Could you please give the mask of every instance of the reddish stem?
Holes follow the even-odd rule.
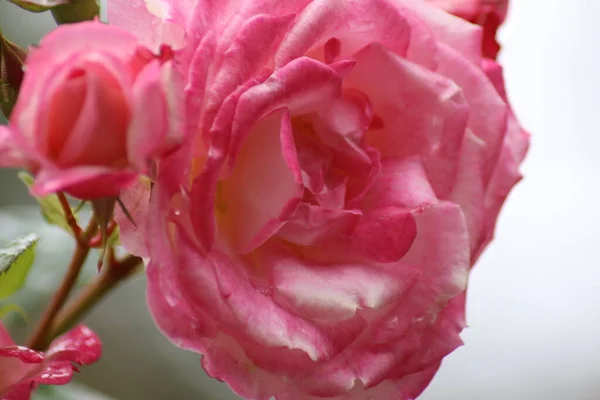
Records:
[[[99,233],[90,240],[89,245],[90,247],[95,248],[99,248],[103,246],[102,235],[103,234]],[[113,219],[109,224],[106,231],[107,240],[112,234],[118,225],[116,223]]]
[[[142,263],[142,259],[136,256],[129,255],[121,260],[115,260],[111,249],[106,259],[108,264],[103,270],[102,273],[67,306],[61,312],[55,320],[51,330],[52,332],[51,337],[56,337],[64,333],[70,329],[111,291],[120,283],[134,274],[137,269]]]
[[[92,235],[94,235],[98,227],[94,216],[93,215],[84,232],[80,235],[66,273],[58,289],[52,298],[32,336],[28,342],[28,347],[35,350],[42,350],[46,349],[52,338],[48,335],[50,326],[51,327],[56,316],[65,303],[67,298],[76,282],[90,249],[87,243]]]
[[[76,220],[75,216],[73,215],[71,207],[64,193],[62,192],[58,192],[57,195],[66,218],[67,223],[71,229],[74,236],[77,241],[80,242],[81,238],[82,231]]]

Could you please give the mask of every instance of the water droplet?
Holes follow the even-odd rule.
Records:
[[[271,296],[273,293],[273,287],[259,287],[261,288],[257,288],[257,291],[263,295],[266,296]]]

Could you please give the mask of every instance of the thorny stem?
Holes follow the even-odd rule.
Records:
[[[136,256],[129,255],[121,260],[116,260],[111,247],[107,253],[107,263],[98,277],[75,299],[60,313],[53,323],[50,337],[56,337],[67,331],[71,328],[109,293],[123,281],[133,275],[142,263],[142,259]]]
[[[100,234],[92,238],[89,243],[90,247],[95,248],[99,248],[103,246],[103,236]],[[115,230],[117,226],[113,219],[109,224],[106,231],[106,237],[108,238],[112,235]]]
[[[50,343],[52,337],[48,335],[50,329],[56,316],[65,303],[76,282],[81,270],[90,250],[88,243],[91,237],[94,235],[98,228],[95,216],[92,216],[84,232],[78,236],[81,240],[78,240],[71,260],[66,273],[58,289],[53,296],[40,321],[28,343],[28,347],[37,350],[44,350]]]

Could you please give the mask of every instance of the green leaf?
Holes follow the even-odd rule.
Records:
[[[67,232],[72,235],[72,231],[67,221],[66,216],[57,195],[54,194],[42,197],[35,197],[41,207],[41,210],[45,220],[49,223],[58,226]],[[25,172],[20,172],[18,175],[19,179],[29,188],[33,185],[34,180],[33,177]]]
[[[28,234],[13,241],[6,247],[0,250],[0,299],[6,298],[19,290],[24,284],[27,276],[33,264],[35,254],[34,250],[39,238],[36,234]]]
[[[120,235],[119,228],[117,225],[109,236],[107,240],[107,246],[110,247],[116,246],[120,245]]]
[[[79,0],[75,1],[70,1],[66,4],[58,7],[52,7],[51,12],[53,17],[58,24],[76,23],[88,20],[93,20],[98,17],[100,14],[99,0]]]
[[[9,314],[13,312],[18,314],[25,320],[27,319],[25,311],[19,306],[15,304],[7,304],[0,306],[0,320],[2,319]]]
[[[48,10],[53,7],[69,3],[69,0],[8,0],[18,6],[28,11],[35,12],[43,12]]]

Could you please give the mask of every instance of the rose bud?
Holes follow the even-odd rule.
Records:
[[[178,88],[169,52],[164,47],[158,56],[143,47],[134,35],[121,28],[109,26],[96,21],[59,27],[42,39],[39,47],[30,50],[25,66],[26,72],[2,148],[12,154],[0,154],[0,166],[8,164],[7,159],[26,160],[21,163],[37,176],[31,190],[34,195],[42,195],[63,190],[76,198],[87,199],[118,196],[121,190],[135,181],[140,174],[147,174],[151,169],[153,160],[172,149],[179,140],[177,101]],[[15,156],[16,149],[22,154],[19,158]]]

